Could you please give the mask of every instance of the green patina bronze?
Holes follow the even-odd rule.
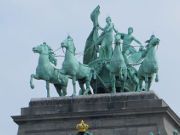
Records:
[[[128,34],[120,33],[123,41],[123,53],[128,55],[129,54],[136,52],[136,49],[131,46],[132,42],[135,41],[137,43],[141,46],[142,46],[141,42],[136,39],[132,34],[133,33],[133,29],[134,28],[130,27],[128,29]]]
[[[34,86],[33,83],[33,78],[39,80],[44,80],[46,81],[47,97],[50,97],[49,87],[49,83],[55,84],[54,85],[60,97],[61,96],[65,96],[67,93],[66,89],[68,82],[68,78],[63,74],[62,74],[61,70],[56,68],[55,66],[57,63],[57,61],[55,57],[54,56],[53,50],[45,43],[42,44],[38,46],[33,48],[33,52],[36,53],[40,54],[39,55],[38,65],[36,69],[36,74],[32,74],[31,77],[30,81],[30,85],[33,90]]]
[[[149,135],[154,135],[154,133],[153,132],[149,132]]]
[[[61,47],[66,49],[65,56],[65,58],[63,62],[62,69],[63,67],[64,74],[68,75],[72,78],[73,90],[73,95],[76,95],[76,80],[78,80],[79,84],[80,87],[83,95],[88,95],[86,94],[90,93],[90,82],[93,74],[93,70],[87,65],[79,63],[75,57],[75,51],[76,49],[74,45],[73,39],[69,36],[61,43]],[[84,87],[84,82],[86,85],[86,90]]]
[[[111,86],[112,88],[112,92],[115,93],[116,93],[116,85],[115,85],[117,77],[122,83],[122,91],[124,91],[125,83],[127,79],[127,67],[125,62],[124,59],[121,49],[121,44],[120,39],[121,41],[121,36],[120,34],[116,34],[115,37],[115,47],[113,53],[111,57],[110,62],[107,62],[106,65],[107,68],[110,72],[110,78],[112,78]]]
[[[92,12],[90,17],[93,23],[93,28],[88,37],[85,44],[84,54],[83,59],[83,63],[86,64],[87,64],[95,60],[96,58],[97,60],[97,54],[96,52],[98,51],[98,47],[95,44],[96,40],[97,42],[98,36],[98,17],[100,13],[100,7],[99,5],[92,11],[94,12]]]
[[[176,129],[173,131],[173,135],[179,135],[178,129],[177,131]]]
[[[115,30],[114,25],[112,22],[110,17],[107,17],[106,19],[106,23],[107,23],[105,27],[103,28],[98,25],[97,27],[101,30],[102,30],[102,31],[101,35],[100,35],[95,43],[96,46],[100,45],[99,52],[99,57],[102,59],[110,59],[112,55],[112,50],[113,50],[112,46],[113,38],[113,32],[114,30],[117,34],[117,30]]]
[[[96,33],[96,40],[91,39],[95,42],[88,46],[96,46],[94,50],[96,53],[97,58],[87,63],[90,67],[94,68],[97,74],[97,79],[91,81],[91,85],[95,93],[117,92],[132,91],[136,91],[149,90],[152,82],[153,75],[158,73],[158,67],[154,49],[153,53],[151,47],[147,47],[155,44],[154,48],[155,48],[157,43],[158,45],[160,40],[153,35],[150,39],[146,41],[147,45],[145,50],[141,42],[135,38],[132,34],[133,34],[133,28],[131,27],[128,28],[128,33],[126,34],[118,32],[114,27],[114,25],[111,21],[110,17],[105,18],[107,24],[104,29],[99,26],[98,19],[92,24],[97,24],[97,27],[103,31],[98,38]],[[114,45],[115,43],[114,51],[112,51],[113,41],[113,31],[119,34],[115,34],[115,38]],[[132,44],[133,40],[139,45],[139,49],[136,49]],[[98,18],[100,12],[98,7],[98,13],[96,18]],[[145,82],[145,86],[141,85],[144,80]],[[156,82],[158,79],[158,75],[156,75]],[[145,68],[146,72],[142,72],[144,68]],[[152,40],[158,39],[157,42]],[[98,54],[97,50],[99,50],[99,58]],[[155,69],[157,71],[151,71]],[[90,40],[89,36],[88,40]]]
[[[156,74],[156,76],[155,81],[158,82],[158,65],[156,57],[156,46],[159,44],[160,40],[154,36],[147,45],[146,48],[144,56],[145,57],[142,63],[139,68],[138,73],[140,89],[142,89],[142,82],[145,81],[145,90],[149,91],[152,81],[154,74]]]
[[[61,47],[66,49],[65,56],[63,64],[61,69],[56,68],[57,61],[54,54],[52,49],[48,45],[44,44],[37,47],[32,50],[40,54],[38,66],[36,70],[36,75],[32,74],[30,83],[32,89],[34,87],[32,82],[33,78],[40,80],[41,79],[46,81],[47,94],[49,97],[49,83],[53,83],[56,88],[59,95],[62,96],[66,95],[66,89],[68,80],[67,76],[72,79],[73,89],[73,95],[76,95],[76,81],[78,81],[80,88],[79,95],[85,95],[93,93],[110,93],[123,92],[138,91],[136,92],[145,91],[149,91],[151,86],[154,75],[156,75],[155,81],[158,82],[158,69],[159,69],[156,56],[156,48],[160,41],[154,34],[145,42],[147,44],[143,47],[142,43],[133,36],[133,27],[129,27],[127,34],[119,32],[116,30],[111,18],[112,17],[106,17],[106,25],[103,29],[99,24],[98,18],[100,14],[100,6],[98,5],[93,11],[90,16],[93,26],[91,31],[86,41],[83,56],[83,64],[76,60],[76,49],[74,45],[73,38],[69,36],[61,43]],[[133,40],[137,44],[136,46],[132,46]],[[91,91],[90,87],[92,88],[93,92]]]

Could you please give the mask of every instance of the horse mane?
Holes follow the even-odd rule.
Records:
[[[57,64],[57,59],[55,58],[55,54],[53,53],[49,53],[49,59],[52,64],[56,66]]]
[[[56,66],[57,64],[57,59],[55,58],[55,54],[53,50],[50,46],[46,44],[46,45],[48,49],[48,53],[50,62],[54,65]]]
[[[71,52],[75,55],[76,50],[73,39],[71,37],[67,37],[69,38],[67,39],[72,41],[73,50],[72,51],[74,52]]]

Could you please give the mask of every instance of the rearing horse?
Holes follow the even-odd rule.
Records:
[[[39,56],[38,65],[36,69],[36,74],[31,74],[30,83],[31,88],[33,89],[34,87],[33,82],[33,78],[39,80],[44,80],[46,81],[47,97],[50,97],[49,87],[49,83],[53,83],[56,89],[59,96],[65,96],[67,94],[66,90],[68,82],[68,77],[67,77],[64,75],[62,73],[60,69],[55,68],[56,62],[56,60],[54,56],[53,55],[52,49],[45,43],[42,44],[38,46],[33,48],[33,52],[35,53],[39,53]]]
[[[159,44],[160,40],[158,38],[154,37],[150,40],[150,41],[148,45],[147,46],[146,52],[145,53],[145,57],[140,67],[139,68],[138,73],[140,89],[142,89],[142,82],[145,81],[145,90],[148,91],[149,91],[149,90],[151,86],[152,80],[155,73],[156,75],[155,81],[158,82],[158,65],[156,57],[156,46]]]
[[[75,48],[73,40],[69,35],[61,44],[61,47],[66,49],[65,56],[65,58],[63,62],[62,69],[64,72],[64,74],[68,75],[72,78],[73,90],[73,96],[77,95],[76,94],[76,80],[78,80],[79,85],[82,91],[82,94],[86,95],[87,94],[90,92],[90,83],[92,76],[92,69],[86,65],[79,63],[75,57]],[[84,83],[86,83],[86,90],[84,87]]]
[[[116,77],[117,75],[120,79],[122,83],[121,86],[121,90],[124,91],[125,84],[127,77],[127,67],[125,63],[124,57],[123,57],[120,44],[121,36],[120,34],[116,34],[115,37],[115,46],[112,57],[111,56],[110,63],[107,63],[106,66],[110,72],[110,75],[112,79],[112,92],[115,93],[116,93],[116,87],[115,85],[116,81]]]

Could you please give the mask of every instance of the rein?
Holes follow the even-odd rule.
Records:
[[[58,48],[54,51],[53,52],[53,53],[59,50],[60,49],[62,48],[60,47]]]
[[[69,50],[66,50],[73,54],[76,55],[82,56],[88,52],[88,50],[92,48],[93,46],[90,47],[85,50],[85,53],[81,52],[75,53],[75,54]],[[63,48],[63,47],[60,47],[58,48],[54,51],[52,52],[54,53],[61,49],[62,48],[63,53],[65,54],[65,52]],[[55,57],[66,57],[63,55],[55,55]],[[136,47],[141,47],[139,46],[135,46],[131,45],[129,46]],[[48,54],[43,54],[46,55],[50,55]],[[116,43],[111,43],[114,44]]]
[[[66,48],[67,51],[75,55],[81,55],[82,57],[83,53],[82,52],[76,53],[75,54],[71,51],[67,49]],[[66,56],[59,55],[54,56],[57,57],[64,57]],[[65,54],[65,51],[64,51],[63,47],[61,47],[64,54]]]
[[[82,52],[75,53],[75,54],[69,50],[66,50],[73,54],[76,55],[82,56],[88,52],[88,50],[92,48],[93,47],[95,46],[90,46],[92,47],[87,48],[84,53]],[[54,53],[61,49],[62,48],[63,53],[65,54],[65,52],[63,48],[63,47],[59,47],[54,51],[52,52]],[[55,55],[55,57],[66,57],[63,55]],[[141,47],[139,46],[135,46],[131,45],[129,46],[136,47]],[[111,43],[114,44],[116,43]],[[46,55],[48,55],[47,53]]]

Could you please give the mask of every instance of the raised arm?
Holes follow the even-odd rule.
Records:
[[[113,29],[115,33],[119,33],[118,32],[117,28],[116,30],[113,24]]]
[[[103,31],[104,31],[104,27],[103,29],[99,24],[98,27],[98,28]]]
[[[133,36],[133,40],[137,43],[142,46],[142,43],[135,38]]]

